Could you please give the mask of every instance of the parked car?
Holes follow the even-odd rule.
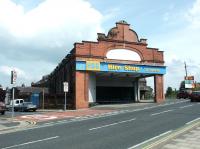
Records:
[[[0,112],[3,116],[4,115],[6,110],[6,106],[4,102],[0,101]]]
[[[21,111],[36,111],[37,110],[37,106],[32,103],[33,102],[24,102],[18,110]]]
[[[181,99],[182,98],[187,99],[185,98],[190,98],[190,94],[187,92],[179,92],[177,95],[177,99]]]
[[[14,106],[14,111],[36,111],[37,110],[37,106],[35,104],[34,106],[32,102],[24,102],[24,99],[14,99],[14,103],[11,99],[11,101],[9,105],[7,105],[7,109],[11,110],[12,108],[12,103]]]
[[[191,101],[192,102],[196,101],[200,101],[200,91],[193,91],[190,97]]]

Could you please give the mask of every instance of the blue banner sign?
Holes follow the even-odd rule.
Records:
[[[166,74],[166,66],[159,66],[145,65],[127,64],[115,63],[111,63],[95,61],[76,61],[76,70],[89,71],[95,71],[112,72],[130,72],[134,73],[151,74]]]

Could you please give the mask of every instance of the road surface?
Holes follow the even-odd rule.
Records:
[[[83,120],[79,120],[71,122],[59,122],[48,125],[43,124],[27,130],[19,131],[13,133],[5,134],[0,135],[0,148],[5,149],[10,149],[8,148],[17,149],[75,149],[127,149],[133,147],[135,147],[139,144],[145,141],[160,135],[171,131],[181,127],[187,123],[195,119],[200,117],[200,103],[192,103],[188,101],[184,102],[160,106],[155,107],[151,108],[146,108],[139,110],[128,110],[124,112],[119,112],[112,115],[108,115],[104,117],[94,118]]]

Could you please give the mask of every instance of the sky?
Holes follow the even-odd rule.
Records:
[[[43,75],[49,74],[68,53],[72,49],[75,42],[80,42],[83,40],[96,41],[98,32],[107,33],[110,28],[114,27],[117,21],[124,20],[129,23],[131,28],[137,32],[139,38],[146,38],[148,43],[148,47],[158,48],[160,51],[164,51],[164,58],[167,69],[167,73],[165,76],[165,89],[169,86],[178,89],[181,82],[184,78],[185,73],[184,68],[184,61],[187,63],[188,75],[194,75],[195,81],[200,82],[200,61],[199,57],[200,43],[200,0],[125,0],[38,0],[0,0],[0,84],[4,87],[11,87],[10,82],[10,73],[14,68],[17,72],[18,76],[16,85],[24,84],[28,86],[33,82],[39,81]],[[153,82],[151,79],[147,81],[151,86]]]

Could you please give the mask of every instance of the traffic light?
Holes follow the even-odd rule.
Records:
[[[14,70],[12,71],[11,72],[11,84],[15,84],[16,83],[17,75],[16,71]]]

